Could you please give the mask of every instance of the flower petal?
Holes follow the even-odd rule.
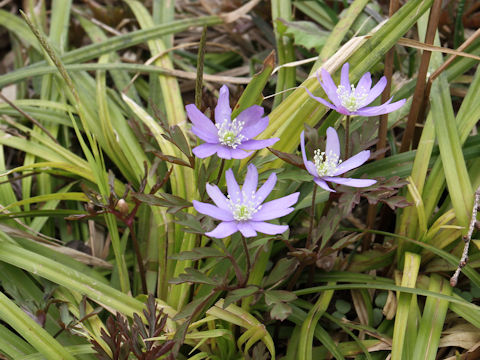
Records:
[[[253,153],[251,152],[247,152],[237,147],[236,149],[229,149],[231,158],[234,159],[243,159],[251,155]]]
[[[338,134],[337,132],[333,127],[329,127],[326,132],[326,148],[325,153],[326,151],[327,156],[331,153],[337,155],[339,159],[340,157],[340,146]]]
[[[368,107],[362,108],[356,111],[356,114],[362,116],[375,116],[384,114],[389,113],[395,111],[404,105],[407,99],[403,99],[399,101],[392,103],[390,103],[392,99],[391,97],[387,102],[383,104],[378,106]]]
[[[355,187],[367,187],[372,185],[376,183],[377,182],[376,180],[368,179],[356,179],[352,178],[330,177],[324,177],[323,179],[331,182],[348,186]]]
[[[383,76],[375,86],[371,89],[363,103],[363,107],[369,104],[375,100],[383,91],[385,88],[387,84],[387,80],[385,76]]]
[[[337,107],[334,105],[328,102],[322,98],[320,97],[315,96],[311,93],[309,89],[305,87],[304,89],[306,90],[310,97],[314,99],[327,107],[333,109],[333,110],[337,110]]]
[[[231,212],[213,205],[211,204],[201,202],[194,200],[192,201],[193,205],[196,210],[200,213],[212,217],[212,218],[224,221],[233,221],[233,216]]]
[[[214,202],[218,207],[228,211],[230,210],[229,204],[227,199],[225,196],[216,185],[211,185],[207,183],[206,186],[206,190],[209,196]]]
[[[248,237],[253,237],[257,235],[257,234],[250,222],[238,222],[237,225],[238,230],[242,233],[243,236]]]
[[[225,121],[230,121],[231,119],[231,109],[229,103],[229,91],[227,86],[223,85],[220,90],[219,93],[219,98],[217,102],[217,106],[215,108],[215,122],[218,123],[222,123]]]
[[[255,139],[244,141],[237,147],[245,150],[259,150],[273,145],[279,140],[281,139],[278,138],[269,138],[271,139],[259,140],[255,140]]]
[[[236,222],[232,221],[230,222],[223,222],[219,223],[217,227],[213,230],[204,234],[207,236],[217,238],[225,238],[238,231],[237,227]]]
[[[190,104],[185,107],[188,117],[194,126],[192,127],[192,131],[199,137],[203,140],[212,143],[218,143],[218,130],[210,119],[208,119],[194,104]]]
[[[370,151],[368,150],[364,150],[343,162],[338,166],[334,176],[337,176],[345,173],[350,170],[358,167],[365,163],[369,158],[370,156]]]
[[[266,181],[258,190],[255,195],[255,197],[256,201],[260,204],[266,199],[271,192],[275,186],[277,180],[276,173],[271,173],[267,180]]]
[[[197,157],[200,158],[205,158],[210,156],[214,154],[220,149],[224,146],[218,144],[204,143],[192,149],[193,154]]]
[[[240,187],[235,179],[232,169],[230,169],[225,172],[226,183],[227,185],[227,190],[231,200],[236,203],[237,202],[242,200],[241,197]]]
[[[256,136],[265,130],[266,127],[268,126],[269,120],[268,116],[262,117],[264,113],[263,107],[256,105],[254,105],[242,111],[237,117],[238,121],[244,122],[244,126],[241,132],[248,140]]]
[[[341,102],[338,96],[337,91],[337,87],[333,81],[330,74],[325,70],[322,67],[321,72],[323,82],[321,82],[319,78],[319,80],[322,87],[329,98],[333,103],[337,107],[341,105]],[[317,79],[318,77],[318,71],[317,73]]]
[[[250,164],[247,169],[247,173],[242,188],[242,193],[246,194],[247,196],[254,195],[256,191],[258,183],[258,172],[256,167],[252,164]]]
[[[302,157],[304,162],[304,164],[307,170],[312,176],[317,177],[318,175],[315,165],[314,166],[313,162],[307,160],[305,149],[305,141],[304,136],[304,132],[303,130],[300,136],[301,140],[300,144],[301,146]]]
[[[315,177],[314,179],[313,179],[315,183],[323,189],[329,192],[335,192],[335,190],[331,189],[327,184],[322,178]]]
[[[345,89],[349,91],[351,88],[349,80],[349,63],[347,62],[342,66],[341,73],[341,84]]]
[[[290,213],[294,210],[291,206],[297,202],[300,193],[297,192],[290,195],[270,201],[262,205],[261,209],[256,213],[252,216],[252,220],[257,221],[272,220],[286,215]]]
[[[231,148],[224,145],[219,145],[217,152],[218,157],[229,160],[232,158],[231,149]]]
[[[280,234],[288,230],[288,225],[280,225],[272,224],[265,222],[256,222],[252,221],[250,223],[255,230],[265,234],[272,235]]]
[[[370,72],[367,72],[362,76],[357,85],[355,94],[357,98],[363,94],[367,94],[370,92],[372,81]]]
[[[203,129],[199,128],[195,126],[192,126],[191,130],[197,137],[204,141],[208,143],[219,143],[218,134],[215,134],[209,133]]]

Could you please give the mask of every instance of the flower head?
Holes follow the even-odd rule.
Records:
[[[244,150],[258,150],[272,145],[280,139],[274,138],[263,140],[254,140],[253,138],[263,132],[268,125],[269,121],[268,116],[263,117],[264,111],[262,107],[257,105],[251,106],[240,113],[235,119],[231,119],[231,115],[232,111],[229,104],[229,92],[227,86],[223,85],[220,90],[220,94],[215,111],[215,124],[210,121],[193,103],[186,106],[186,111],[189,118],[193,124],[192,129],[193,133],[205,142],[192,150],[195,155],[200,158],[208,157],[216,153],[220,158],[227,159],[243,159],[251,154]]]
[[[338,135],[334,128],[330,127],[327,129],[326,150],[322,151],[318,149],[314,151],[314,162],[307,160],[305,149],[305,143],[304,132],[301,133],[301,150],[304,163],[307,170],[314,178],[314,182],[326,191],[335,192],[326,184],[329,182],[355,187],[366,187],[375,184],[377,180],[345,178],[339,176],[350,170],[357,168],[367,161],[370,155],[370,151],[366,150],[362,151],[354,156],[343,162],[340,159],[340,147]]]
[[[271,220],[284,216],[290,213],[295,209],[291,206],[298,201],[299,192],[262,204],[273,189],[277,181],[276,174],[272,173],[264,184],[257,191],[258,177],[257,169],[252,163],[248,167],[247,174],[242,189],[238,184],[231,169],[226,171],[226,177],[228,196],[225,196],[216,185],[207,184],[206,189],[208,194],[215,204],[214,205],[193,200],[193,207],[200,213],[221,221],[215,229],[204,234],[208,236],[218,238],[224,238],[238,231],[239,231],[246,237],[253,237],[257,235],[257,231],[271,235],[280,234],[284,232],[288,229],[288,225],[278,225],[265,222]]]
[[[322,82],[317,71],[317,78],[328,97],[332,103],[329,102],[320,97],[315,97],[306,87],[306,90],[311,97],[326,106],[342,114],[347,115],[374,116],[392,112],[404,105],[406,99],[391,103],[393,97],[383,104],[378,106],[366,107],[371,103],[382,93],[387,84],[387,80],[384,75],[375,86],[371,88],[372,83],[371,74],[368,72],[362,76],[356,87],[349,82],[349,64],[345,63],[342,68],[340,85],[337,87],[333,81],[329,73],[325,70],[321,69]]]

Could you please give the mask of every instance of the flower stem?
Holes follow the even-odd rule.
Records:
[[[225,163],[225,159],[222,159],[221,163],[217,177],[215,184],[218,185],[222,176],[223,170]]]
[[[313,228],[314,219],[315,215],[315,202],[317,190],[317,186],[315,183],[314,185],[312,197],[311,211],[311,215],[309,227],[309,231],[307,237],[306,245],[304,246],[308,249],[310,247],[311,243]]]
[[[346,116],[345,127],[345,159],[347,159],[349,158],[350,146],[350,128],[350,116],[348,115]]]
[[[241,236],[243,245],[246,257],[246,264],[247,268],[246,271],[245,284],[243,284],[244,286],[248,282],[249,274],[250,276],[251,263],[250,256],[246,240],[244,236],[242,234]]]

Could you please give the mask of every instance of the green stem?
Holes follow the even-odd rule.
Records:
[[[345,159],[347,159],[349,158],[350,148],[350,116],[347,115],[346,117],[345,126]]]
[[[243,245],[246,257],[246,274],[243,286],[245,286],[248,281],[249,275],[250,275],[251,263],[250,256],[247,243],[245,238],[242,234],[241,236]]]
[[[315,202],[317,190],[317,186],[315,183],[312,196],[311,213],[311,215],[309,229],[309,230],[305,247],[308,249],[310,247],[311,243],[313,228],[314,219],[315,215]]]
[[[222,176],[223,171],[225,163],[225,159],[222,159],[220,167],[215,184],[218,185]]]

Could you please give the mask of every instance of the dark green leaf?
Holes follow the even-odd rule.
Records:
[[[254,294],[259,290],[257,286],[250,285],[245,288],[236,289],[230,292],[229,293],[226,298],[224,302],[224,308],[233,303],[245,297],[246,297],[250,296]]]
[[[276,264],[264,282],[263,286],[268,287],[276,284],[283,280],[292,274],[298,265],[298,260],[291,258],[281,258]]]
[[[278,19],[288,28],[284,31],[286,35],[293,35],[295,44],[300,45],[308,49],[314,49],[319,50],[325,43],[329,33],[319,28],[315,23],[308,21],[295,21],[289,22],[284,20]]]
[[[273,319],[282,321],[288,318],[288,317],[292,312],[292,308],[288,305],[284,303],[276,303],[271,310],[270,313],[271,318]]]
[[[176,254],[171,255],[170,258],[176,260],[197,260],[205,258],[216,257],[225,257],[225,254],[221,252],[215,248],[211,247],[203,247],[199,248],[195,248],[191,251],[187,251]]]
[[[176,215],[177,220],[174,222],[182,225],[185,226],[185,230],[186,232],[202,234],[205,232],[205,229],[203,228],[201,223],[191,214],[190,214],[183,212],[177,212]]]
[[[244,110],[253,105],[257,104],[263,100],[262,92],[265,87],[276,64],[275,56],[275,52],[273,50],[266,58],[263,63],[263,67],[260,72],[254,75],[242,94],[236,105],[234,107],[232,113],[232,119],[234,118]]]
[[[266,304],[270,306],[270,305],[281,302],[289,302],[293,301],[297,299],[296,295],[288,291],[282,290],[268,290],[270,291],[265,291],[265,300]]]
[[[293,154],[283,152],[270,148],[267,149],[270,151],[276,156],[287,163],[302,169],[305,169],[305,166],[301,157]]]
[[[219,280],[211,278],[199,271],[193,268],[187,268],[185,273],[181,274],[176,278],[171,279],[168,283],[175,284],[179,284],[188,282],[189,283],[201,283],[205,284],[214,285],[214,286],[219,285]]]
[[[191,157],[190,147],[182,131],[179,127],[175,125],[171,130],[171,138],[172,136],[171,142],[179,148],[187,157]]]

